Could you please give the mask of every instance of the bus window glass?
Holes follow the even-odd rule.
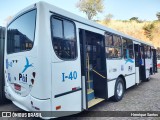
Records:
[[[125,60],[127,58],[126,54],[127,56],[127,40],[123,38],[123,56]]]
[[[119,47],[121,47],[121,41],[120,37],[114,35],[113,38],[114,46]]]
[[[105,33],[105,37],[106,49],[106,54],[107,58],[111,59],[112,58],[121,58],[122,56],[122,51],[121,53],[122,49],[122,48],[121,44],[122,46],[121,38],[118,36]]]
[[[147,53],[147,58],[151,58],[151,50],[150,46],[147,46],[147,48],[146,55]]]
[[[127,59],[128,57],[133,59],[134,58],[133,49],[133,41],[128,39],[124,39],[123,37],[123,53],[124,59]]]
[[[66,19],[61,19],[56,17],[52,17],[51,22],[52,25],[51,26],[52,30],[51,28],[52,34],[52,41],[54,50],[56,54],[60,59],[67,60],[75,59],[77,56],[76,38],[75,31],[75,27],[73,23],[73,22],[65,20]]]
[[[25,51],[30,50],[32,49],[33,45],[35,31],[36,15],[36,10],[31,10],[33,11],[30,11],[22,15],[16,19],[8,26],[7,31],[7,52],[8,54],[12,53]]]
[[[63,30],[62,25],[62,20],[57,19],[53,19],[52,21],[53,35],[55,37],[63,38],[63,37],[62,28]]]
[[[121,49],[119,48],[114,48],[108,47],[110,48],[106,48],[106,51],[108,58],[121,58]]]
[[[127,40],[125,39],[123,39],[122,43],[123,41],[123,48],[127,48]]]
[[[112,36],[113,35],[105,34],[105,40],[106,46],[110,46],[113,45]]]
[[[64,21],[64,38],[70,40],[75,40],[75,32],[74,34],[75,31],[73,23],[66,21]]]
[[[129,52],[129,58],[133,58],[132,59],[134,58],[133,49],[133,41],[131,40],[127,40],[127,48]]]

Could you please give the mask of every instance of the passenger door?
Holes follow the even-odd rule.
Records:
[[[81,49],[80,47],[81,53],[81,71],[82,75],[83,93],[84,109],[86,105],[87,106],[88,106],[88,102],[96,98],[102,98],[106,99],[107,97],[107,89],[106,70],[105,52],[104,41],[104,36],[93,32],[81,29],[80,30],[80,43]]]
[[[146,79],[146,71],[145,60],[145,56],[144,47],[142,44],[140,47],[140,72],[139,70],[140,76],[140,80],[145,81]]]
[[[135,61],[136,73],[136,83],[140,83],[140,63],[141,65],[140,61],[141,63],[140,49],[140,45],[138,44],[134,44],[135,57]]]
[[[155,73],[159,72],[157,70],[157,58],[156,49],[152,49],[153,53],[153,72]]]

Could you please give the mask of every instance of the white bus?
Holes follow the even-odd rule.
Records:
[[[155,68],[155,64],[153,64],[155,54],[155,50],[153,46],[144,42],[131,37],[98,24],[88,20],[44,2],[39,2],[30,6],[18,13],[8,25],[6,29],[5,56],[4,60],[5,88],[5,96],[13,102],[17,106],[27,111],[71,111],[66,114],[60,114],[60,116],[64,116],[74,114],[87,109],[104,100],[112,97],[116,101],[120,101],[122,98],[126,89],[143,81],[147,81],[149,79],[150,75],[156,72]],[[58,117],[54,113],[52,117]]]

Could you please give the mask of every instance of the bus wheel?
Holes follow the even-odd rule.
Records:
[[[120,77],[118,77],[116,81],[114,94],[113,99],[113,100],[117,102],[121,100],[123,97],[125,89],[124,84],[124,82],[122,78]]]

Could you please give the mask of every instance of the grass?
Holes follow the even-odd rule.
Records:
[[[131,36],[135,38],[139,39],[152,44],[156,47],[160,47],[160,22],[156,21],[151,21],[153,22],[149,21],[140,22],[132,21],[127,21],[115,20],[111,20],[106,23],[105,21],[100,21],[97,23],[104,25],[108,27],[116,30]],[[152,32],[153,36],[153,39],[151,40],[148,39],[144,33],[146,32],[143,29],[144,26],[149,24],[153,23],[154,25],[153,34]]]

